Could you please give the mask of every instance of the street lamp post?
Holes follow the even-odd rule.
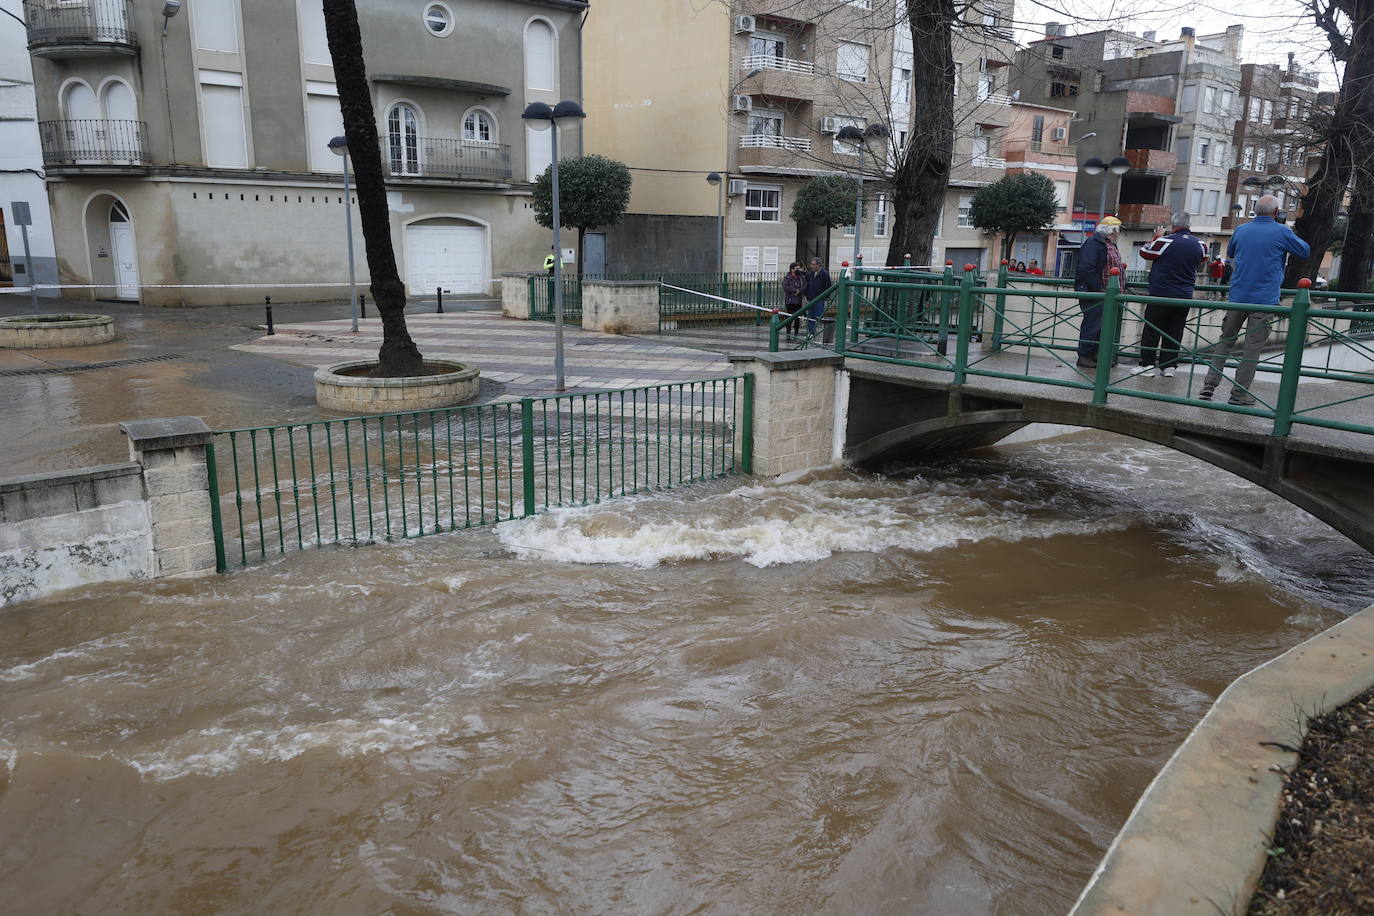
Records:
[[[723,238],[724,234],[723,219],[723,205],[725,190],[725,178],[719,173],[713,171],[706,176],[706,180],[713,186],[719,186],[717,217],[716,249],[718,270],[724,274],[723,257]]]
[[[558,134],[562,127],[585,118],[586,114],[576,101],[563,100],[552,107],[543,102],[531,102],[522,113],[522,117],[536,131],[551,129],[552,158],[551,169],[551,198],[554,257],[555,374],[555,390],[565,391],[564,365],[563,326],[564,305],[563,300],[560,236],[560,204]]]
[[[884,125],[874,123],[861,128],[851,125],[844,126],[836,134],[837,139],[855,143],[859,152],[859,169],[856,176],[855,233],[855,244],[852,264],[856,271],[861,263],[862,214],[863,204],[864,158],[868,143],[871,139],[888,137],[889,133]]]
[[[1087,174],[1093,176],[1102,175],[1097,221],[1099,225],[1105,216],[1105,212],[1108,184],[1109,180],[1104,172],[1119,176],[1125,174],[1131,167],[1130,161],[1122,156],[1118,156],[1106,163],[1098,157],[1093,157],[1085,161],[1082,166],[1082,170]]]
[[[337,136],[328,141],[328,148],[337,155],[342,156],[343,166],[343,176],[347,247],[351,316],[351,331],[356,334],[359,329],[359,314],[355,272],[355,265],[351,213],[351,199],[347,139],[343,136]]]

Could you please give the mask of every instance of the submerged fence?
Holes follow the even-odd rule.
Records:
[[[218,570],[247,565],[292,551],[330,544],[358,545],[472,528],[533,515],[545,509],[586,505],[606,499],[751,471],[752,376],[735,377],[452,408],[216,432],[208,453]]]

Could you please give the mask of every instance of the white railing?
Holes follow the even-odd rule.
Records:
[[[999,158],[987,156],[974,156],[972,160],[972,165],[976,167],[1001,169],[1005,168],[1006,163],[1004,158]]]
[[[980,91],[978,97],[979,101],[985,104],[1003,106],[1009,106],[1013,100],[1011,96],[1005,94]]]
[[[814,63],[766,54],[755,54],[744,56],[740,69],[747,72],[756,69],[767,69],[780,70],[794,73],[813,74],[815,67]]]
[[[784,149],[799,152],[807,152],[811,150],[812,141],[808,138],[800,138],[766,135],[745,135],[740,137],[740,147],[745,148],[773,148]]]

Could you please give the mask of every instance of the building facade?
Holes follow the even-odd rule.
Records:
[[[309,0],[199,0],[167,19],[160,4],[127,0],[24,1],[29,49],[33,59],[43,153],[62,283],[95,287],[84,294],[168,305],[260,301],[264,291],[283,299],[335,298],[347,279],[342,162],[326,145],[343,130],[320,4]],[[547,252],[547,234],[533,223],[530,182],[550,162],[549,136],[530,132],[519,117],[527,102],[580,99],[580,18],[587,5],[579,0],[484,0],[402,3],[361,0],[358,11],[388,190],[393,244],[409,293],[490,293],[500,271],[538,266]],[[576,131],[563,136],[563,149],[576,155],[581,140]],[[354,207],[360,283],[367,274]],[[274,292],[231,284],[282,284]]]
[[[56,284],[58,277],[50,214],[44,184],[42,158],[37,124],[38,116],[30,62],[26,49],[27,34],[11,20],[0,31],[0,289],[27,286],[32,280],[42,284]],[[28,276],[24,256],[23,231],[16,218],[14,202],[28,203],[31,223],[27,228],[33,276]],[[18,0],[3,0],[5,9],[18,16],[21,10]],[[42,290],[39,295],[54,296],[55,290]]]
[[[793,260],[826,255],[832,268],[854,256],[853,225],[827,233],[825,226],[797,224],[789,218],[798,192],[811,179],[822,175],[865,176],[865,211],[858,249],[868,265],[886,263],[895,209],[884,180],[919,115],[910,110],[913,47],[902,4],[813,0],[736,0],[729,4],[684,4],[667,0],[599,0],[586,24],[587,149],[626,162],[635,178],[632,199],[624,224],[606,233],[609,270],[715,270],[774,273]],[[971,12],[954,38],[957,68],[955,173],[934,251],[909,253],[917,264],[972,250],[983,264],[991,241],[957,214],[961,197],[1002,175],[1001,140],[1011,116],[1005,73],[1012,60],[1009,2],[990,12]],[[838,138],[843,127],[868,128],[877,125],[884,130],[863,145]]]

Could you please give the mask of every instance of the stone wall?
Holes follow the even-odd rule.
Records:
[[[529,272],[507,272],[502,275],[501,292],[502,312],[505,317],[519,319],[529,319],[531,307],[529,292],[529,277],[547,278],[547,272]]]
[[[659,326],[659,304],[658,283],[654,281],[612,281],[589,279],[582,283],[582,329],[615,334],[657,333]]]
[[[72,471],[0,479],[0,607],[34,598],[53,591],[104,581],[152,576],[152,524],[139,464],[131,462]]]
[[[829,466],[833,463],[836,379],[844,360],[834,353],[795,352],[757,353],[729,357],[740,372],[754,374],[753,431],[753,472],[770,476]]]

